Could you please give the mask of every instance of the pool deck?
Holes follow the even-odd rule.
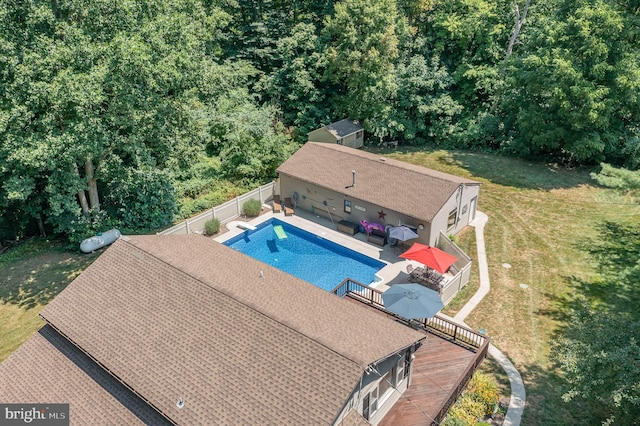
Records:
[[[409,283],[409,277],[406,271],[409,263],[416,267],[421,266],[419,263],[403,259],[398,256],[402,251],[395,247],[387,244],[382,247],[367,242],[367,236],[362,233],[358,233],[353,236],[337,231],[335,223],[328,219],[297,208],[293,216],[285,216],[282,212],[278,213],[269,212],[247,221],[239,219],[225,223],[229,231],[213,239],[216,241],[223,242],[246,231],[246,223],[252,226],[256,226],[272,218],[276,218],[282,221],[368,256],[386,263],[386,266],[376,273],[377,282],[370,285],[384,292],[390,284]]]

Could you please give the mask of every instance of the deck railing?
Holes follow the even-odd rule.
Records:
[[[384,308],[381,291],[350,279],[346,279],[331,292],[341,297],[347,296],[351,298],[367,304],[393,317],[398,321],[410,326],[419,328],[465,347],[476,353],[473,359],[447,399],[443,403],[431,423],[432,426],[438,425],[443,421],[451,407],[466,387],[477,368],[487,354],[490,339],[483,335],[438,316],[431,318],[408,320]]]
[[[415,328],[420,328],[426,331],[466,347],[474,351],[480,351],[484,348],[485,353],[488,342],[488,338],[470,329],[438,316],[431,318],[416,319],[408,320],[388,310],[384,307],[381,291],[348,278],[331,291],[341,297],[347,296],[359,301],[367,304],[393,317],[398,321]]]
[[[446,416],[451,407],[462,393],[468,384],[479,365],[486,356],[488,351],[489,339],[486,337],[483,344],[476,353],[472,363],[468,367],[464,375],[460,379],[457,384],[455,390],[450,393],[449,397],[441,406],[436,416],[432,421],[431,425],[434,426],[440,425]]]

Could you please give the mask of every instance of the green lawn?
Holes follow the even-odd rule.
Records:
[[[603,299],[609,296],[591,290],[588,284],[598,280],[594,263],[585,251],[589,244],[600,237],[601,225],[607,222],[626,224],[640,222],[640,206],[637,202],[612,190],[596,187],[589,176],[590,170],[567,170],[550,165],[538,164],[481,153],[409,150],[392,152],[384,150],[385,155],[435,169],[476,179],[483,183],[479,199],[479,209],[490,216],[485,231],[491,286],[491,292],[465,321],[472,327],[486,329],[494,344],[511,359],[522,374],[527,391],[527,404],[523,420],[524,425],[582,424],[581,407],[562,402],[563,380],[550,359],[550,345],[563,329],[571,303],[575,296],[586,291]],[[39,241],[27,244],[0,257],[0,361],[5,358],[43,324],[37,316],[40,309],[88,265],[97,256],[66,252],[53,243]],[[447,307],[446,314],[454,315],[478,287],[477,268],[473,268],[470,285]],[[459,234],[459,245],[475,258],[475,234],[470,228]],[[496,373],[501,386],[506,386],[505,378]],[[495,366],[487,364],[488,371],[496,371]],[[510,263],[511,269],[503,268],[502,263]],[[528,284],[528,288],[522,289],[519,284]]]
[[[593,262],[584,249],[600,237],[600,226],[607,222],[627,224],[640,222],[640,205],[635,201],[612,190],[596,187],[586,169],[569,170],[547,165],[479,153],[434,151],[428,153],[408,151],[401,153],[387,153],[392,157],[428,167],[476,179],[483,183],[479,199],[479,209],[489,216],[485,236],[491,284],[491,292],[465,321],[475,329],[485,328],[494,344],[514,362],[524,379],[527,392],[527,406],[524,413],[523,425],[582,424],[581,407],[561,401],[564,383],[550,357],[550,345],[565,326],[572,300],[599,279]],[[454,315],[479,286],[476,267],[468,290],[459,296],[447,307],[446,314]],[[460,244],[470,256],[475,257],[475,234],[468,231],[459,235]],[[503,268],[503,263],[511,264],[511,269]],[[519,284],[528,284],[524,290]]]
[[[4,359],[45,323],[37,316],[41,308],[61,291],[85,268],[96,258],[97,254],[82,254],[66,252],[60,245],[44,240],[32,240],[0,256],[0,362]]]

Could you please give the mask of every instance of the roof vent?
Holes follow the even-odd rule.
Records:
[[[177,408],[182,409],[184,407],[185,403],[182,397],[180,397],[177,402],[176,405]]]
[[[345,190],[346,189],[350,188],[355,187],[356,179],[356,170],[352,170],[352,183],[351,185],[345,186]],[[324,203],[326,206],[326,201]]]

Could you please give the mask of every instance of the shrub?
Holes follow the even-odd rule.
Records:
[[[476,372],[470,381],[466,389],[450,410],[442,424],[445,426],[452,426],[477,424],[480,419],[493,414],[500,397],[498,386],[493,377],[483,373]]]
[[[219,219],[215,218],[212,219],[208,220],[205,224],[205,231],[207,235],[213,235],[220,231],[220,223]]]
[[[495,408],[499,401],[500,393],[497,385],[495,381],[492,377],[482,373],[475,373],[468,386],[468,390],[474,400],[480,403],[484,406],[484,414],[489,415],[493,414]]]
[[[442,424],[446,426],[473,425],[477,424],[478,420],[484,416],[484,408],[482,404],[474,399],[472,395],[466,392],[465,392],[455,403],[450,410]]]
[[[262,209],[262,204],[259,200],[255,199],[249,199],[243,203],[243,211],[246,216],[251,217],[257,217],[260,213]]]

